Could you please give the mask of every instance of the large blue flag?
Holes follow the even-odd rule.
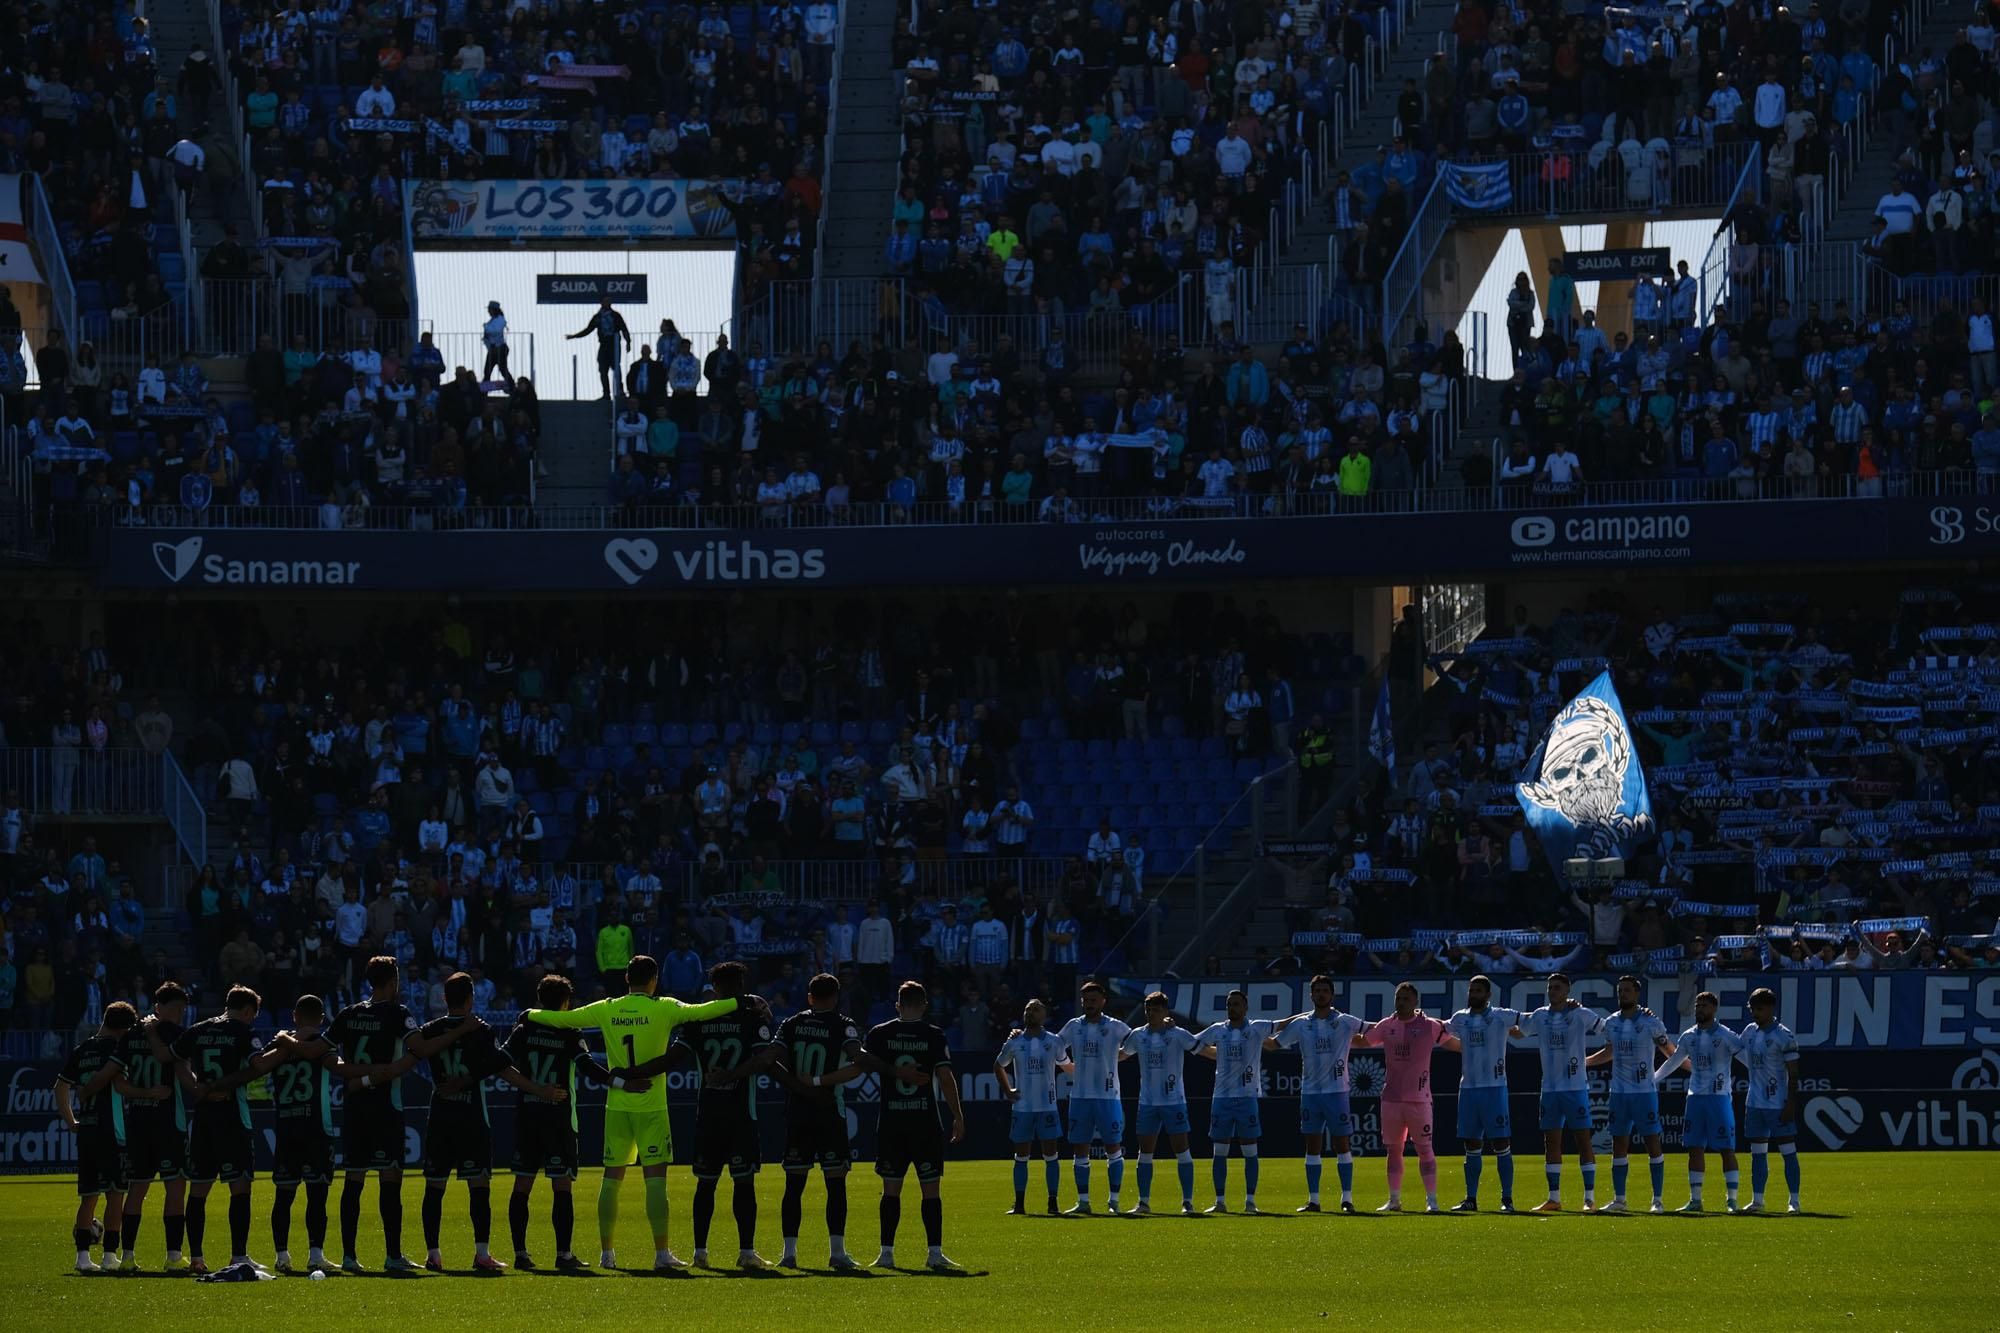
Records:
[[[1609,671],[1604,672],[1559,711],[1523,772],[1523,779],[1516,787],[1517,801],[1559,875],[1571,858],[1601,859],[1628,855],[1631,845],[1653,833],[1649,798],[1641,765]]]

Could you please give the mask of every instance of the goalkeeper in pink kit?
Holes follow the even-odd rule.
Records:
[[[1437,1166],[1433,1143],[1433,1110],[1430,1074],[1433,1049],[1459,1050],[1458,1038],[1451,1036],[1441,1022],[1419,1011],[1417,987],[1405,981],[1395,989],[1395,1014],[1373,1025],[1364,1041],[1384,1050],[1386,1077],[1381,1106],[1382,1138],[1387,1157],[1389,1199],[1377,1211],[1400,1212],[1405,1139],[1414,1139],[1427,1200],[1426,1213],[1441,1213],[1437,1198]]]

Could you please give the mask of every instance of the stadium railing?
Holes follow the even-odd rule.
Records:
[[[110,748],[100,751],[87,747],[13,747],[0,750],[0,790],[18,791],[23,807],[36,813],[37,817],[160,817],[166,807],[166,793],[173,782],[186,783],[171,755],[155,755],[139,748]]]
[[[767,860],[765,866],[778,888],[748,893],[740,888],[742,877],[753,868],[749,859],[722,862],[722,882],[728,886],[715,894],[702,892],[702,866],[686,863],[663,877],[658,899],[671,906],[693,906],[713,900],[728,905],[795,906],[816,903],[855,904],[890,890],[880,857],[868,855],[849,859]],[[1024,891],[1042,895],[1052,891],[1060,884],[1069,859],[1059,856],[969,856],[961,853],[930,861],[913,855],[908,862],[911,879],[923,893],[955,898],[983,891],[1004,875]],[[570,879],[579,893],[600,882],[609,870],[622,886],[639,871],[629,862],[549,861],[523,867],[542,888]],[[199,872],[199,864],[168,866],[162,876],[158,907],[182,910]]]
[[[198,530],[346,530],[355,532],[694,530],[712,531],[1032,524],[1058,521],[1074,524],[1220,519],[1300,519],[1416,513],[1475,512],[1514,506],[1597,508],[1751,502],[1774,505],[1844,499],[1859,504],[1883,497],[1962,497],[1980,494],[1978,474],[1969,469],[1891,474],[1875,492],[1854,476],[1819,477],[1800,482],[1674,477],[1638,481],[1581,483],[1570,489],[1438,486],[1349,497],[1313,491],[1294,495],[1237,495],[1214,501],[1168,496],[1134,496],[1073,500],[1069,518],[1042,517],[1037,499],[1015,511],[1003,503],[988,511],[973,503],[860,501],[830,513],[823,504],[768,520],[757,503],[620,507],[612,505],[471,505],[460,508],[389,503],[339,509],[340,523],[330,522],[326,505],[191,508],[176,504],[58,509],[49,514],[62,550],[85,551],[92,533],[115,524]],[[1412,440],[1420,459],[1428,455],[1431,440]]]

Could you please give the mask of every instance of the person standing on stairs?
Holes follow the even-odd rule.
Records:
[[[492,382],[497,367],[501,381],[506,384],[509,392],[513,392],[514,380],[508,366],[507,322],[499,301],[489,301],[487,308],[488,316],[482,331],[482,340],[486,350],[485,364],[480,377],[482,383]]]
[[[632,340],[629,329],[622,316],[612,306],[610,297],[601,298],[600,307],[581,330],[568,336],[570,340],[580,339],[593,333],[597,335],[597,362],[603,399],[608,400],[613,397],[621,341],[628,348]]]

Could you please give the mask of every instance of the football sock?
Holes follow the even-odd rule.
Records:
[[[1241,1149],[1244,1159],[1245,1191],[1246,1202],[1254,1198],[1258,1186],[1260,1163],[1257,1144],[1246,1144]]]
[[[471,1224],[478,1253],[485,1254],[490,1243],[491,1221],[491,1186],[482,1185],[471,1188],[469,1203]]]
[[[803,1209],[803,1199],[809,1173],[802,1171],[787,1171],[785,1175],[785,1184],[781,1202],[781,1232],[789,1253],[795,1253],[797,1239],[802,1225]],[[827,1182],[831,1192],[832,1179]]]
[[[1765,1194],[1769,1176],[1768,1145],[1760,1142],[1751,1144],[1751,1185],[1753,1202],[1762,1203]]]
[[[1029,1174],[1029,1163],[1027,1157],[1018,1155],[1013,1158],[1012,1176],[1014,1192],[1017,1204],[1024,1198]]]
[[[1109,1156],[1107,1162],[1108,1192],[1109,1198],[1115,1201],[1120,1195],[1124,1173],[1125,1161],[1122,1151],[1113,1150]],[[1085,1158],[1085,1179],[1088,1180],[1088,1159]]]
[[[1154,1169],[1154,1160],[1152,1154],[1142,1151],[1139,1155],[1137,1167],[1137,1184],[1140,1200],[1145,1201],[1150,1199]]]
[[[1510,1148],[1502,1148],[1496,1154],[1496,1165],[1502,1199],[1511,1199],[1513,1193],[1514,1175],[1514,1159]]]
[[[1665,1172],[1666,1161],[1664,1156],[1649,1156],[1649,1173],[1653,1198],[1659,1200],[1664,1198]]]
[[[1705,1171],[1690,1170],[1688,1176],[1691,1202],[1699,1204],[1702,1200]]]
[[[440,1249],[442,1218],[445,1191],[442,1185],[428,1186],[424,1192],[421,1205],[421,1222],[425,1244],[428,1251],[435,1252]]]
[[[562,1190],[555,1193],[552,1210],[552,1219],[558,1255],[568,1255],[572,1253],[574,1222],[574,1195],[572,1190]]]
[[[1801,1183],[1801,1167],[1795,1143],[1787,1142],[1779,1145],[1779,1152],[1784,1176],[1791,1201],[1796,1204],[1800,1193]],[[126,1242],[130,1243],[129,1229]]]
[[[694,1246],[697,1250],[705,1250],[708,1246],[708,1238],[716,1200],[717,1181],[711,1180],[699,1180],[696,1184],[692,1206],[692,1218]]]
[[[136,1246],[136,1242],[141,1223],[142,1215],[139,1210],[127,1208],[123,1213],[121,1221],[122,1253],[129,1258]]]
[[[1323,1167],[1322,1158],[1315,1154],[1309,1154],[1304,1159],[1305,1175],[1310,1201],[1317,1203],[1319,1198]]]
[[[1483,1157],[1480,1150],[1473,1148],[1467,1148],[1464,1154],[1463,1168],[1467,1198],[1476,1202],[1483,1168]]]
[[[170,1212],[164,1215],[164,1225],[166,1240],[166,1247],[170,1257],[178,1257],[182,1252],[185,1233],[185,1212],[177,1213]]]
[[[1561,1193],[1561,1167],[1559,1163],[1545,1163],[1545,1173],[1548,1191],[1548,1198],[1552,1201],[1559,1201]]]
[[[1192,1151],[1183,1149],[1176,1157],[1177,1172],[1184,1202],[1191,1202],[1193,1197],[1195,1172]]]
[[[613,1249],[619,1210],[619,1188],[623,1181],[604,1178],[601,1183],[598,1198],[598,1216],[601,1248],[608,1251]]]
[[[517,1190],[510,1193],[508,1204],[508,1217],[511,1239],[516,1255],[527,1252],[527,1230],[529,1219],[529,1194]]]
[[[1059,1192],[1061,1160],[1059,1155],[1052,1154],[1044,1156],[1044,1171],[1046,1191],[1051,1198],[1055,1197]]]
[[[1736,1170],[1725,1170],[1724,1175],[1727,1201],[1734,1202],[1739,1192],[1740,1172]]]
[[[378,1197],[378,1213],[384,1233],[385,1255],[393,1257],[402,1255],[401,1237],[403,1217],[403,1204],[400,1186],[401,1178],[399,1174],[393,1178],[384,1178]]]
[[[884,1195],[880,1202],[879,1215],[880,1245],[884,1251],[892,1250],[900,1218],[900,1196]]]
[[[96,1241],[91,1228],[74,1228],[72,1234],[78,1261],[83,1262],[90,1260],[90,1249]]]
[[[1353,1157],[1351,1151],[1343,1151],[1337,1155],[1336,1166],[1343,1201],[1351,1198],[1353,1178]]]
[[[1228,1173],[1228,1157],[1229,1149],[1225,1143],[1214,1146],[1212,1160],[1212,1180],[1215,1196],[1218,1202],[1222,1200],[1225,1192]]]
[[[315,1253],[322,1251],[325,1245],[328,1219],[327,1202],[330,1189],[330,1181],[307,1182],[305,1187],[307,1200],[305,1214],[309,1246]]]
[[[943,1208],[941,1198],[927,1198],[922,1200],[920,1208],[926,1235],[927,1245],[934,1251],[941,1247],[943,1232]]]
[[[645,1206],[656,1250],[667,1249],[669,1218],[667,1183],[665,1176],[650,1176],[645,1178]]]
[[[758,1207],[754,1178],[747,1176],[734,1180],[733,1211],[739,1236],[739,1248],[745,1250],[754,1249]]]
[[[250,1193],[246,1191],[239,1193],[231,1193],[228,1210],[231,1239],[231,1252],[233,1257],[247,1255],[249,1238],[252,1226],[252,1206]]]
[[[271,1232],[275,1250],[282,1253],[289,1249],[289,1236],[292,1210],[297,1192],[297,1185],[276,1186],[271,1217]]]
[[[1386,1174],[1388,1191],[1392,1199],[1399,1198],[1404,1177],[1405,1165],[1401,1145],[1392,1145],[1389,1150],[1386,1161]]]
[[[1629,1175],[1629,1159],[1624,1156],[1615,1156],[1612,1160],[1611,1174],[1614,1199],[1621,1201],[1626,1198]]]
[[[344,1184],[340,1202],[340,1226],[344,1256],[355,1256],[360,1215],[363,1184],[361,1180],[350,1178]],[[170,1218],[168,1225],[171,1249],[172,1222]]]
[[[206,1197],[189,1195],[186,1212],[188,1246],[194,1257],[200,1258],[204,1256],[205,1225],[206,1217]]]
[[[1073,1159],[1073,1177],[1079,1202],[1087,1201],[1090,1195],[1091,1164],[1088,1155]]]
[[[1597,1169],[1594,1161],[1581,1164],[1581,1171],[1584,1194],[1586,1201],[1593,1199],[1595,1194],[1597,1174]]]
[[[121,1241],[121,1231],[119,1227],[107,1226],[102,1236],[102,1248],[104,1256],[108,1259],[116,1255],[119,1250]]]
[[[848,1213],[848,1200],[845,1174],[826,1176],[824,1181],[827,1195],[825,1214],[828,1231],[831,1237],[844,1237]],[[844,1249],[837,1246],[835,1251],[844,1253]]]
[[[1437,1161],[1434,1153],[1427,1150],[1419,1153],[1419,1172],[1425,1191],[1428,1202],[1434,1205],[1436,1201],[1437,1183]]]

